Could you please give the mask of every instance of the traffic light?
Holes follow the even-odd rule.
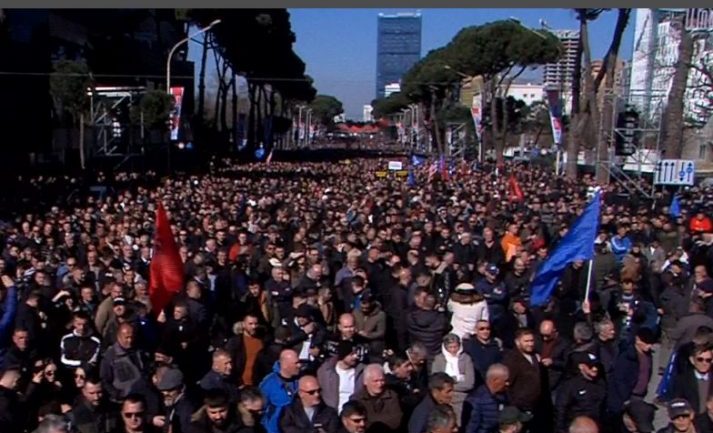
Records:
[[[615,154],[618,156],[629,156],[635,154],[638,146],[640,132],[638,131],[639,125],[639,114],[631,107],[627,107],[626,111],[619,113],[616,126],[617,132],[615,135]]]

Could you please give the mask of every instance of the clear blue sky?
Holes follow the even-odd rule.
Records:
[[[342,101],[348,118],[362,120],[362,106],[371,102],[374,96],[376,64],[377,13],[413,12],[415,9],[289,9],[292,27],[297,39],[293,49],[307,64],[307,73],[315,79],[315,85],[319,93],[333,95]],[[540,19],[544,19],[549,27],[556,29],[579,29],[572,9],[423,9],[422,56],[431,50],[447,44],[461,28],[512,17],[519,19],[526,26],[538,28]],[[610,43],[616,21],[617,11],[605,12],[598,20],[590,24],[590,40],[593,58],[598,60],[604,56]],[[625,59],[630,59],[633,45],[633,12],[621,46],[621,56]]]

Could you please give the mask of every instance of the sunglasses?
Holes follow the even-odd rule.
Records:
[[[303,390],[301,391],[309,395],[315,395],[319,393],[321,393],[321,388],[315,388],[317,389],[307,390]]]
[[[144,414],[144,412],[142,411],[140,412],[128,412],[122,413],[122,415],[123,417],[132,419],[135,418],[139,418],[143,416]]]
[[[491,330],[491,327],[478,327],[477,330],[480,331]]]
[[[713,362],[713,358],[711,358],[697,357],[696,360],[698,362],[702,362],[709,363]]]

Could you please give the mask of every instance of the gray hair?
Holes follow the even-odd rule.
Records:
[[[579,322],[574,325],[573,334],[575,340],[583,341],[587,342],[592,340],[593,336],[593,331],[590,325],[586,322]]]
[[[445,429],[450,429],[456,421],[456,416],[450,405],[438,405],[432,409],[428,418],[426,429],[427,432],[432,432]]]
[[[410,354],[415,354],[419,355],[423,357],[427,357],[429,353],[428,350],[424,344],[419,342],[415,342],[410,345],[410,346],[408,350]]]
[[[375,377],[384,375],[384,371],[383,367],[379,364],[374,363],[367,365],[364,369],[364,381],[368,381],[373,379]]]
[[[60,415],[52,414],[47,414],[40,423],[38,427],[35,431],[37,433],[69,433],[69,425],[66,419]]]
[[[600,321],[596,322],[594,325],[594,329],[597,334],[600,334],[603,330],[604,327],[609,326],[614,326],[614,322],[607,318],[605,318]]]
[[[486,373],[486,381],[489,381],[496,377],[509,376],[509,368],[505,365],[500,363],[496,363],[491,365],[488,369]]]
[[[458,335],[451,333],[446,335],[443,339],[443,346],[447,346],[454,343],[458,344],[459,346],[461,345],[461,341]]]

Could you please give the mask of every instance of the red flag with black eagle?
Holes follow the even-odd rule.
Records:
[[[511,175],[509,179],[510,200],[516,202],[520,202],[524,200],[524,194],[517,180],[514,175]]]
[[[154,314],[158,315],[172,299],[174,295],[182,290],[184,283],[184,266],[180,256],[178,247],[175,241],[167,214],[162,204],[159,202],[156,214],[156,223],[154,239],[153,255],[150,265],[150,274],[149,293]]]

